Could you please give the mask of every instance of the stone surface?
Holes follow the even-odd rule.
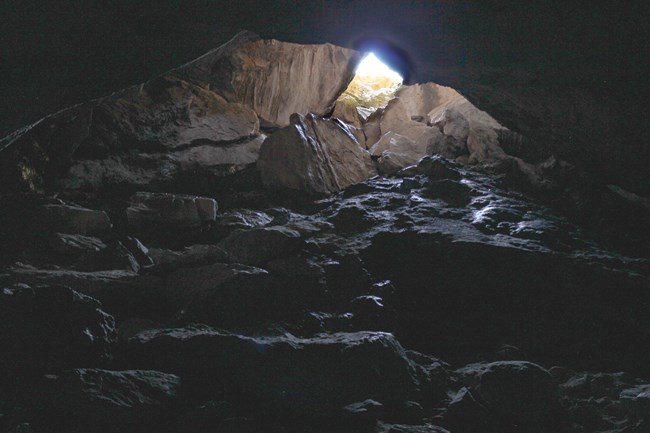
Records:
[[[268,226],[246,230],[236,230],[223,240],[220,245],[227,252],[229,257],[233,262],[254,265],[263,265],[273,259],[280,258],[296,251],[300,248],[302,242],[300,234],[296,231],[280,226]]]
[[[7,384],[6,380],[23,377],[36,373],[55,373],[63,369],[85,366],[103,366],[111,359],[112,354],[111,350],[116,338],[115,322],[112,316],[103,311],[100,302],[90,297],[64,286],[37,286],[33,287],[23,284],[17,284],[12,286],[3,285],[0,294],[0,345],[3,349],[3,355],[0,360],[2,381]]]
[[[363,332],[321,335],[310,338],[299,338],[288,335],[275,337],[247,337],[205,327],[144,331],[130,340],[130,355],[138,365],[151,365],[180,375],[185,386],[197,393],[215,398],[231,393],[263,408],[290,414],[325,418],[339,412],[343,406],[369,398],[384,403],[407,400],[416,390],[413,367],[398,342],[391,334]]]
[[[52,389],[51,401],[44,401],[45,407],[42,423],[51,428],[81,432],[91,430],[101,432],[118,432],[126,430],[137,432],[142,432],[165,428],[170,407],[178,398],[181,382],[177,376],[156,371],[137,370],[115,371],[83,368],[67,371],[55,379],[49,385]]]
[[[135,229],[152,226],[182,227],[186,228],[198,226],[203,223],[215,220],[218,207],[215,199],[186,195],[179,195],[164,193],[156,193],[138,192],[130,198],[130,205],[126,210],[129,226]]]
[[[535,364],[523,361],[500,361],[486,364],[474,364],[464,367],[458,371],[463,383],[474,388],[479,398],[485,404],[493,419],[499,424],[536,427],[541,426],[552,426],[557,423],[558,403],[558,387],[550,374],[541,367]]]
[[[38,209],[38,221],[41,225],[40,230],[44,229],[55,232],[84,235],[91,235],[109,231],[112,225],[108,216],[104,211],[94,210],[72,205],[46,204]]]
[[[363,149],[345,125],[332,120],[322,119],[311,114],[305,117],[299,115],[293,116],[291,125],[276,132],[268,137],[262,145],[258,165],[263,182],[270,187],[279,187],[315,193],[327,194],[339,191],[348,186],[362,181],[374,175],[375,169],[367,151]]]
[[[371,147],[369,151],[371,155],[379,157],[377,161],[379,172],[384,175],[390,175],[405,167],[415,164],[428,153],[428,144],[425,140],[416,142],[402,135],[392,132],[388,132],[382,136],[380,140]]]
[[[178,73],[207,83],[228,99],[243,103],[252,108],[260,118],[272,124],[283,126],[289,125],[292,113],[306,114],[312,112],[322,116],[330,110],[339,94],[343,92],[353,77],[355,67],[361,59],[361,53],[329,44],[317,45],[302,45],[272,40],[263,40],[249,32],[242,32],[226,44],[206,54],[193,62],[179,68]]]

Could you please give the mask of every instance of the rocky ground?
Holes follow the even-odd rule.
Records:
[[[612,185],[598,185],[588,176],[555,159],[532,161],[511,151],[521,140],[448,89],[433,85],[412,86],[356,129],[327,114],[349,78],[357,53],[330,46],[310,48],[246,39],[245,45],[227,45],[167,75],[112,96],[57,113],[0,141],[5,183],[0,198],[0,299],[0,432],[407,432],[648,432],[650,388],[650,266],[645,254],[647,200]],[[332,60],[340,72],[310,100],[271,86],[251,93],[250,80],[277,83],[285,71],[307,70]],[[631,208],[628,220],[611,224],[611,233],[595,232],[584,221],[591,216],[606,224]],[[274,49],[280,59],[278,68],[262,69]],[[314,114],[294,115],[304,102]]]

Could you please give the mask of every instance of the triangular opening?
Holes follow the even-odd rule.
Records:
[[[358,66],[354,77],[343,94],[339,98],[339,100],[350,106],[367,108],[373,110],[386,105],[389,101],[395,97],[395,93],[399,88],[403,81],[402,75],[392,70],[371,52],[366,55]]]

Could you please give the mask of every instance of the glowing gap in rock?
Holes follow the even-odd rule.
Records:
[[[355,76],[339,99],[350,106],[374,109],[385,106],[389,100],[393,99],[398,88],[402,85],[403,79],[398,73],[392,70],[378,59],[373,53],[369,53],[364,58],[359,65],[356,71]]]
[[[356,76],[367,77],[382,77],[390,79],[394,82],[402,83],[403,79],[400,74],[392,70],[386,65],[383,63],[372,53],[367,54],[358,66],[356,72]]]

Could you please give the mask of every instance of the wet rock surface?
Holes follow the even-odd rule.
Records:
[[[502,127],[448,88],[428,84],[405,87],[398,98],[361,121],[376,141],[361,144],[347,124],[313,114],[292,116],[291,125],[269,133],[256,165],[205,181],[204,173],[190,173],[187,183],[173,177],[152,189],[150,180],[122,185],[97,177],[99,188],[53,182],[47,193],[11,191],[1,195],[0,346],[1,352],[0,430],[4,431],[189,432],[205,431],[422,432],[641,432],[648,429],[650,376],[650,265],[644,253],[644,231],[635,232],[636,242],[620,249],[615,233],[595,233],[561,203],[571,201],[586,213],[604,202],[634,210],[630,221],[645,229],[646,199],[614,186],[603,189],[555,158],[536,165],[505,152]],[[228,67],[259,67],[238,44],[269,45],[271,52],[282,45],[243,38],[174,73],[196,73],[230,96],[190,110],[214,108],[225,116],[209,120],[190,116],[190,124],[158,125],[157,117],[125,126],[105,123],[102,138],[125,131],[159,135],[153,149],[136,140],[137,158],[144,158],[166,145],[165,154],[186,149],[176,133],[257,135],[258,117],[270,122],[274,107],[262,117],[260,105],[273,95],[255,93],[233,103],[248,78],[229,82]],[[135,108],[124,101],[111,105],[138,117],[163,113],[178,86],[195,87],[165,78],[150,106]],[[301,69],[324,50],[337,57],[334,47],[300,49],[285,46]],[[75,131],[82,119],[69,112],[44,120]],[[262,80],[280,76],[271,68],[249,73]],[[37,125],[19,141],[42,132]],[[343,71],[328,91],[345,81]],[[248,136],[227,146],[248,144]],[[147,83],[140,92],[149,92],[156,81]],[[293,97],[280,95],[276,105]],[[128,142],[115,138],[116,147]]]

